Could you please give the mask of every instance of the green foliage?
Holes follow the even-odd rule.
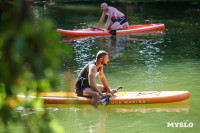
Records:
[[[12,121],[15,123],[19,123],[24,126],[25,131],[30,133],[41,132],[62,132],[62,128],[57,124],[57,122],[49,117],[45,109],[43,109],[43,101],[37,97],[35,100],[29,98],[23,99],[19,99],[17,96],[18,93],[23,93],[28,95],[34,92],[38,93],[42,91],[49,91],[53,88],[57,88],[58,79],[55,73],[54,68],[60,64],[63,55],[68,56],[71,54],[71,49],[66,46],[63,48],[62,44],[59,43],[58,39],[58,35],[53,27],[52,21],[48,19],[38,20],[37,22],[33,21],[30,11],[31,5],[30,1],[20,0],[1,0],[0,3],[0,49],[0,117],[3,122],[6,128],[8,122]],[[25,110],[32,114],[25,116],[23,116]],[[13,110],[20,107],[21,109],[23,106],[23,111],[15,111]]]

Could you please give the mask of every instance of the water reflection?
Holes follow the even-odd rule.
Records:
[[[190,105],[187,101],[183,102],[166,104],[144,104],[122,105],[110,105],[106,106],[100,105],[98,111],[95,109],[90,106],[92,105],[84,105],[52,104],[46,104],[45,107],[48,111],[51,114],[59,120],[59,123],[63,124],[63,127],[67,127],[64,125],[72,124],[74,128],[67,128],[66,130],[69,132],[82,132],[80,131],[89,132],[98,132],[103,133],[107,132],[108,122],[112,122],[114,127],[115,127],[117,123],[116,122],[120,123],[129,122],[134,122],[132,121],[131,121],[131,117],[137,118],[135,117],[139,116],[143,118],[142,119],[150,113],[153,114],[150,112],[162,112],[162,117],[163,119],[168,116],[170,112],[184,114],[189,113]],[[163,122],[164,120],[160,121]],[[139,120],[138,118],[137,121]],[[122,120],[124,121],[119,121]],[[111,126],[110,124],[109,127]]]
[[[190,103],[188,101],[184,101],[184,102],[171,103],[161,104],[140,104],[122,105],[111,105],[103,106],[105,105],[100,105],[98,110],[101,112],[107,112],[111,111],[123,113],[135,112],[139,114],[143,113],[156,112],[185,112],[185,113],[189,112],[190,107]],[[75,111],[73,112],[82,111],[90,110],[92,109],[91,105],[83,105],[61,104],[45,104],[45,108],[48,109],[55,111],[64,110]]]
[[[164,50],[159,48],[159,44],[161,44],[165,41],[164,40],[163,38],[159,38],[155,41],[144,41],[140,44],[144,46],[142,48],[139,52],[141,56],[142,57],[143,57],[145,67],[144,68],[144,77],[148,77],[144,80],[146,86],[145,90],[155,90],[159,89],[164,88],[164,84],[163,84],[166,80],[166,78],[159,69],[159,63],[163,61],[164,59],[164,55],[162,55],[166,52]],[[159,88],[157,88],[158,86],[159,84]]]
[[[133,105],[121,106],[120,105],[113,108],[114,107],[110,106],[110,109],[115,111],[116,112],[122,113],[135,112],[139,114],[142,114],[150,112],[189,112],[190,107],[190,103],[186,101],[184,102],[177,103],[161,104],[152,104],[148,105],[144,104]]]
[[[110,55],[111,60],[113,59],[117,59],[118,57],[122,58],[126,58],[126,54],[122,54],[123,52],[127,52],[126,49],[130,47],[132,47],[132,45],[137,45],[142,48],[138,51],[140,54],[143,59],[139,59],[148,62],[152,60],[156,62],[162,61],[163,59],[162,58],[164,57],[159,57],[159,55],[155,55],[155,57],[153,58],[148,57],[155,54],[154,51],[157,53],[164,53],[164,51],[161,51],[156,45],[164,42],[163,35],[164,35],[164,31],[149,31],[151,32],[141,33],[135,33],[127,35],[107,36],[93,36],[73,37],[69,37],[59,40],[64,43],[69,44],[74,48],[75,57],[74,59],[78,64],[78,66],[80,66],[78,70],[79,70],[89,61],[95,58],[95,56],[98,51],[98,50],[103,49],[107,51]],[[133,46],[136,47],[138,46]]]
[[[94,40],[96,39],[90,38],[92,39],[79,40],[75,41],[75,43],[71,43],[72,46],[74,50],[74,59],[76,62],[78,66],[78,70],[75,70],[75,73],[77,73],[81,70],[84,65],[85,65],[90,61],[94,59],[95,59],[96,52],[93,50],[96,49],[100,50],[101,48],[97,45],[95,41]]]

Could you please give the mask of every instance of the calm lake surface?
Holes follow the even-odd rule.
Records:
[[[75,82],[77,75],[83,66],[95,58],[95,54],[102,49],[108,51],[110,55],[110,61],[108,66],[104,67],[104,72],[108,83],[111,88],[116,88],[123,85],[123,91],[178,91],[185,90],[191,93],[190,99],[184,102],[168,104],[137,105],[118,105],[100,106],[98,111],[94,110],[90,105],[45,105],[51,116],[57,120],[60,125],[62,125],[66,133],[131,133],[135,132],[146,133],[169,133],[173,132],[190,133],[197,133],[200,129],[200,76],[200,6],[195,4],[178,2],[175,3],[171,2],[133,3],[108,3],[126,14],[130,25],[150,23],[163,23],[166,27],[165,31],[160,31],[127,35],[118,35],[115,37],[102,36],[98,37],[91,37],[77,38],[62,36],[60,40],[64,45],[71,45],[73,52],[72,59],[66,60],[58,70],[58,74],[67,73],[72,74],[72,82]],[[55,31],[57,28],[68,29],[87,28],[87,25],[96,26],[101,15],[100,7],[100,3],[78,2],[80,3],[69,3],[42,5],[35,5],[33,8],[35,18],[50,17],[55,23]],[[181,122],[194,127],[167,127],[169,122]],[[69,91],[64,79],[59,91]]]

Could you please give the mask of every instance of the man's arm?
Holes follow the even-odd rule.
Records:
[[[99,21],[99,23],[97,27],[98,29],[102,24],[103,22],[106,15],[106,14],[107,13],[103,12],[101,17]]]
[[[109,8],[108,15],[109,13],[106,24],[104,25],[106,25],[105,30],[108,30],[109,27],[111,22],[111,19],[114,14],[114,9],[113,8]]]
[[[110,25],[111,19],[111,15],[109,15],[106,22],[105,26],[105,30],[109,30],[108,29]]]
[[[96,68],[96,66],[92,64],[90,65],[89,66],[89,72],[88,76],[89,80],[89,84],[93,90],[99,92],[100,95],[103,96],[103,93],[97,88],[95,80],[95,75],[97,71]]]
[[[102,84],[106,90],[107,92],[111,93],[110,89],[107,83],[105,76],[104,77],[103,66],[102,69],[99,74],[99,78]]]

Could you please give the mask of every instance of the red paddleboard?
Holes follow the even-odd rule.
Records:
[[[105,29],[103,28],[99,29],[79,29],[71,30],[57,29],[56,31],[61,34],[71,36],[95,36],[108,35],[112,35],[109,33],[109,29],[107,32],[102,31]],[[163,24],[143,24],[139,25],[131,25],[130,24],[129,29],[121,28],[115,32],[117,33],[115,34],[125,34],[136,33],[149,31],[165,29],[165,25]]]

